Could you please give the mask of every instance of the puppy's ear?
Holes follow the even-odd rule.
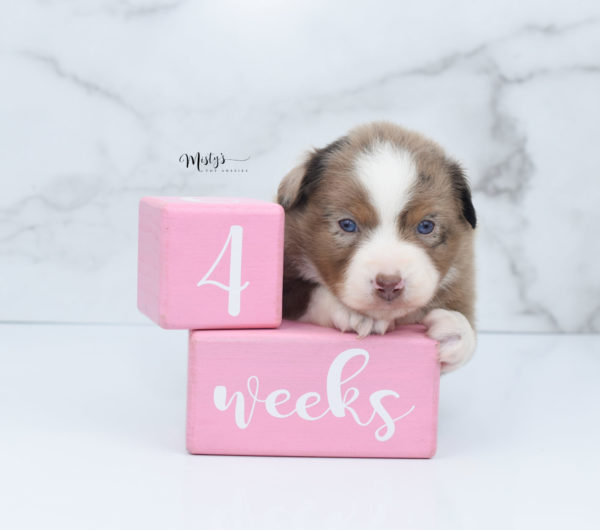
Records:
[[[286,211],[293,208],[303,206],[312,192],[314,191],[322,179],[325,170],[327,159],[332,153],[341,149],[348,141],[347,137],[342,137],[323,148],[314,150],[309,152],[304,162],[290,171],[283,179],[280,184],[278,189],[277,200],[283,207]]]
[[[451,160],[448,164],[448,169],[452,182],[454,192],[461,205],[463,218],[469,223],[474,230],[477,223],[476,213],[472,201],[471,192],[470,187],[462,167],[457,163]]]
[[[290,170],[282,180],[278,188],[277,197],[277,201],[286,211],[294,206],[295,206],[299,199],[301,192],[301,188],[306,169],[306,162],[305,162]]]

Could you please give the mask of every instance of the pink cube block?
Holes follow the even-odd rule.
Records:
[[[440,368],[437,359],[437,343],[426,336],[423,326],[406,326],[382,336],[373,335],[360,340],[356,335],[303,323],[284,321],[278,330],[191,331],[189,339],[188,403],[187,418],[187,449],[192,454],[431,458],[436,450],[438,399]]]
[[[173,329],[268,328],[277,327],[281,322],[284,212],[278,204],[249,199],[194,197],[146,197],[141,200],[139,212],[138,291],[138,308],[151,319],[164,328]]]

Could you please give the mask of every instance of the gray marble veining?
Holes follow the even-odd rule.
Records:
[[[257,2],[198,3],[179,1],[30,1],[3,7],[0,19],[0,67],[3,73],[0,130],[3,192],[0,196],[0,263],[5,281],[0,294],[0,320],[143,322],[135,307],[136,272],[137,202],[142,195],[242,195],[271,199],[281,177],[293,166],[306,148],[323,145],[358,123],[374,119],[389,119],[433,137],[464,165],[471,179],[480,222],[478,245],[479,328],[487,330],[595,332],[600,331],[600,279],[595,262],[600,256],[600,184],[597,149],[600,127],[600,8],[594,1],[566,2],[452,2],[430,1],[410,5],[375,2],[365,7],[343,4]],[[178,162],[182,152],[223,152],[227,157],[250,160],[221,168],[241,171],[196,172]]]

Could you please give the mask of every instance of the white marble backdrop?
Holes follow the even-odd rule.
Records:
[[[480,222],[478,246],[479,325],[483,330],[599,332],[600,328],[600,171],[600,4],[596,1],[430,1],[410,2],[232,1],[195,2],[182,0],[20,0],[0,5],[0,226],[0,320],[100,322],[146,322],[136,309],[136,222],[138,198],[149,194],[230,195],[271,198],[280,179],[307,147],[324,145],[358,123],[374,119],[389,119],[432,136],[465,165],[472,181]],[[223,152],[227,157],[251,159],[236,166],[248,171],[203,173],[187,170],[177,161],[183,152]]]

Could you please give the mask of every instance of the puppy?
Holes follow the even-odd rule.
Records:
[[[277,199],[286,212],[283,305],[283,317],[356,332],[361,338],[371,333],[382,334],[400,324],[423,323],[429,336],[438,341],[442,372],[457,369],[473,355],[476,342],[474,327],[474,268],[473,245],[476,216],[468,183],[460,166],[445,154],[440,146],[419,134],[386,122],[376,122],[358,127],[326,147],[311,151],[302,163],[287,174],[279,186]]]

